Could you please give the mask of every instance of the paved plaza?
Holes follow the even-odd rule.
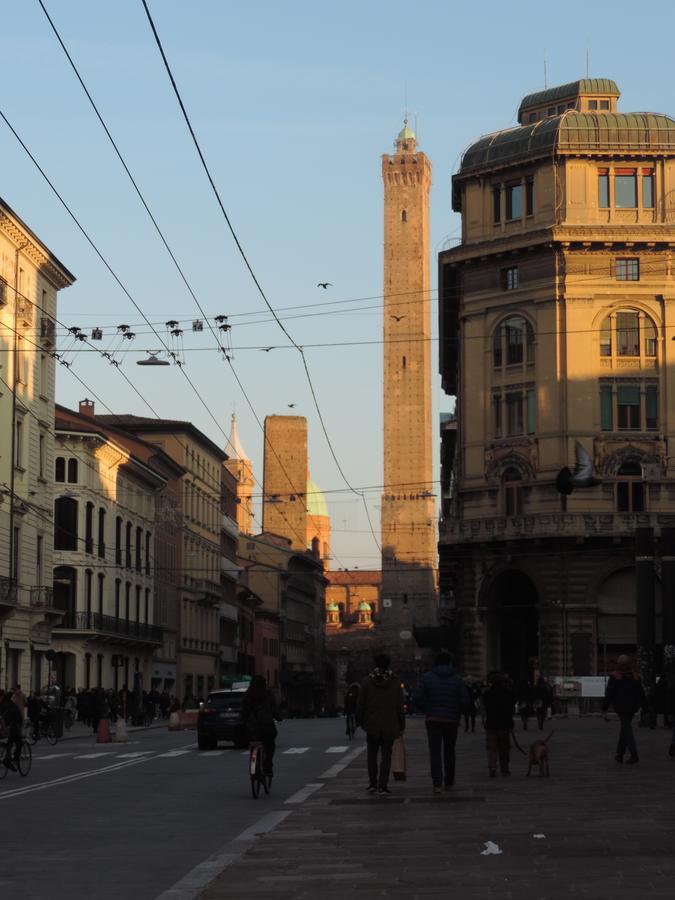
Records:
[[[550,778],[525,777],[526,759],[512,750],[512,776],[488,779],[481,725],[474,734],[459,733],[457,785],[448,795],[432,795],[423,720],[410,719],[407,733],[408,781],[391,783],[393,797],[386,799],[366,795],[365,755],[361,755],[336,777],[316,782],[319,786],[274,829],[259,837],[241,857],[226,868],[201,895],[205,900],[237,898],[266,900],[337,900],[343,898],[416,898],[455,897],[464,900],[554,900],[573,897],[600,900],[673,897],[675,890],[675,760],[667,756],[670,734],[664,729],[636,729],[641,762],[636,766],[619,765],[613,759],[619,723],[598,717],[554,719],[544,731],[552,729]],[[517,723],[517,736],[524,747],[539,735],[534,722],[526,734]],[[490,840],[503,851],[498,855],[480,854]]]

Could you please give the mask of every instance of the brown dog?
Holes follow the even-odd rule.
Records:
[[[539,776],[550,776],[548,747],[547,746],[548,742],[555,732],[553,731],[544,739],[539,739],[531,743],[529,750],[527,776],[530,776],[533,766],[539,766]]]

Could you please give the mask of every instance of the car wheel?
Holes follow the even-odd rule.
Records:
[[[208,750],[213,749],[213,745],[211,740],[201,735],[198,735],[198,749],[204,751]]]

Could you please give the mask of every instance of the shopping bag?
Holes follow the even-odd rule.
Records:
[[[404,741],[402,735],[394,741],[392,753],[392,772],[393,776],[396,781],[406,781],[406,754]]]

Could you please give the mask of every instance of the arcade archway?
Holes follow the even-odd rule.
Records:
[[[487,628],[486,641],[488,669],[496,669],[506,673],[517,683],[532,680],[539,661],[539,620],[537,591],[532,581],[522,571],[508,570],[497,575],[489,587],[484,601]]]

